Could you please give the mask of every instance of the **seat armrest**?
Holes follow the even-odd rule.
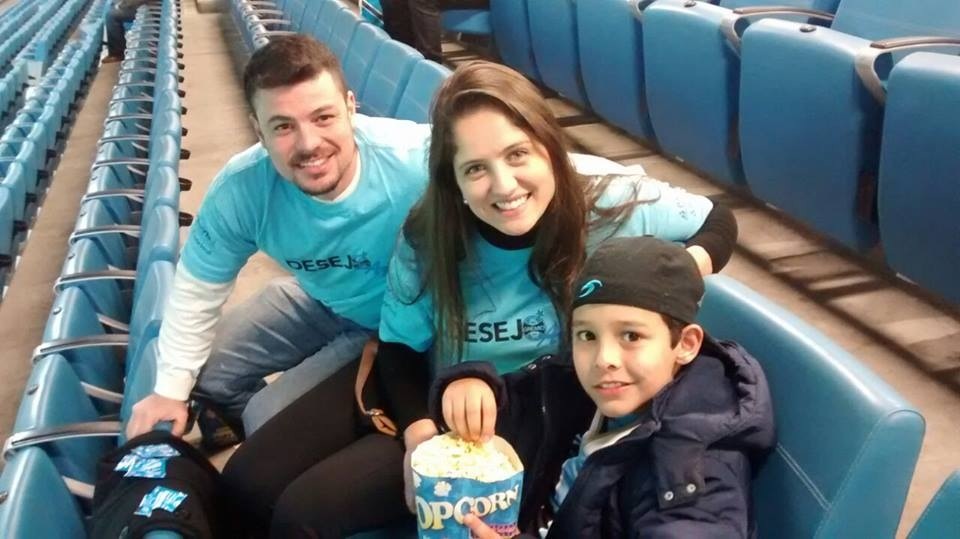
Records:
[[[90,282],[107,280],[124,281],[136,281],[137,272],[134,270],[100,270],[102,271],[84,272],[71,274],[59,277],[54,285],[54,290],[58,292],[69,286]]]
[[[960,39],[940,36],[907,36],[876,41],[858,51],[855,57],[855,69],[860,79],[866,88],[880,104],[884,104],[886,97],[886,89],[876,69],[876,61],[880,56],[900,51],[933,48],[954,47],[960,49]]]
[[[16,451],[29,447],[57,441],[80,438],[99,437],[118,437],[121,433],[122,424],[118,421],[95,421],[68,424],[45,428],[31,429],[15,433],[8,438],[4,444],[3,455],[5,460],[9,460]]]
[[[55,340],[42,343],[35,348],[32,359],[34,363],[42,357],[46,355],[66,352],[73,350],[92,348],[103,348],[107,347],[120,348],[126,348],[129,344],[130,339],[128,334],[108,334]]]
[[[136,202],[143,203],[145,198],[145,189],[108,189],[86,193],[81,200],[81,204],[88,201],[93,200],[105,199],[122,197]]]
[[[140,236],[141,226],[137,225],[118,224],[114,225],[97,226],[76,230],[69,236],[69,243],[72,244],[81,239],[95,237],[110,234],[120,234],[136,238]]]
[[[766,6],[762,7],[751,7],[735,9],[721,19],[721,31],[738,55],[741,48],[742,34],[747,25],[740,23],[749,22],[753,19],[779,15],[791,15],[830,21],[834,20],[834,14],[825,11],[795,8],[790,6]]]

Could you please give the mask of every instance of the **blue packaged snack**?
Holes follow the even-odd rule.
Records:
[[[180,456],[179,451],[167,444],[154,444],[135,447],[132,451],[132,454],[138,457],[149,458],[167,458]]]
[[[144,496],[134,514],[151,517],[154,509],[162,509],[171,513],[175,511],[187,496],[185,493],[161,486],[157,486]]]
[[[116,471],[125,471],[129,470],[132,465],[138,460],[137,456],[132,454],[128,454],[123,456],[114,469]]]
[[[471,533],[463,524],[463,516],[474,512],[489,526],[503,536],[511,536],[520,533],[517,527],[523,472],[523,466],[512,447],[502,438],[496,437],[488,444],[472,444],[447,433],[433,438],[419,445],[412,455],[413,480],[416,490],[415,501],[420,539],[470,539]]]
[[[158,479],[166,477],[166,469],[167,459],[163,458],[136,458],[134,462],[130,465],[124,475],[126,477],[134,477]]]

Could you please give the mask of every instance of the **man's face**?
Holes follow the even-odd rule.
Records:
[[[355,113],[355,98],[352,92],[343,93],[329,73],[324,72],[316,77],[290,86],[257,90],[253,97],[254,113],[251,118],[255,131],[281,176],[291,181],[306,194],[334,200],[349,184],[357,168],[357,153],[353,133],[353,117]]]

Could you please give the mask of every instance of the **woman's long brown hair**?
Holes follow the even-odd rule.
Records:
[[[568,156],[568,145],[559,124],[536,87],[520,74],[502,65],[485,62],[474,62],[460,66],[437,93],[432,113],[433,126],[429,162],[429,182],[424,196],[412,210],[404,227],[404,235],[414,250],[423,278],[421,293],[428,292],[432,297],[435,312],[436,358],[440,364],[456,363],[461,356],[466,332],[466,314],[460,270],[471,259],[470,238],[475,232],[475,218],[463,199],[456,180],[453,163],[456,150],[452,128],[458,119],[481,108],[491,108],[503,114],[534,141],[544,146],[550,160],[556,185],[555,194],[537,225],[537,234],[528,266],[529,278],[547,293],[564,328],[572,299],[572,286],[583,264],[588,226],[587,220],[588,210],[594,210],[604,221],[619,220],[624,212],[622,208],[595,209],[595,201],[608,182],[586,182],[575,170]]]

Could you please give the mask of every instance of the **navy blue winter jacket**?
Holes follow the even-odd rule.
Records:
[[[706,338],[698,358],[680,372],[675,380],[658,393],[642,414],[641,423],[632,433],[614,445],[597,451],[589,456],[569,493],[554,517],[548,538],[728,538],[754,536],[749,484],[754,467],[776,443],[772,405],[767,383],[759,364],[738,344]],[[559,464],[571,454],[570,423],[576,423],[581,433],[585,429],[582,402],[586,394],[574,395],[569,379],[557,384],[557,372],[576,380],[571,366],[553,358],[538,361],[532,371],[497,377],[491,365],[483,362],[463,363],[439,374],[432,391],[431,404],[437,411],[442,391],[452,380],[471,376],[483,378],[493,387],[498,399],[498,432],[514,445],[527,467],[521,513],[521,530],[535,532],[537,511],[545,507],[559,474]],[[539,395],[511,379],[542,375],[551,369],[555,371],[552,379],[542,381]],[[547,418],[541,426],[529,419],[535,409]],[[433,414],[439,425],[443,423],[439,413]],[[512,408],[525,409],[519,415]],[[519,420],[526,425],[511,425]]]

